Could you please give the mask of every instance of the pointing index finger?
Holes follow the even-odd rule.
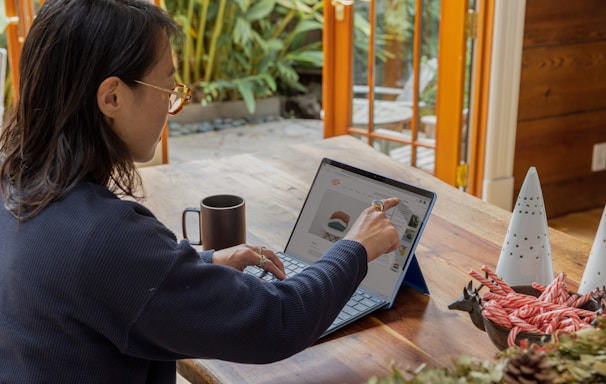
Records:
[[[392,198],[385,199],[383,200],[384,204],[384,207],[385,211],[398,205],[400,201],[400,199],[396,197],[392,197]]]

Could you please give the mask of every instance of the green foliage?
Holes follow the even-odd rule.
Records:
[[[549,359],[553,364],[553,368],[558,376],[556,383],[581,383],[606,382],[606,321],[602,317],[597,329],[590,328],[582,330],[574,334],[561,336],[559,342],[554,344],[548,345],[545,350]]]
[[[363,13],[359,12],[354,12],[354,20],[353,43],[354,48],[353,57],[355,71],[354,72],[354,84],[363,84],[367,83],[368,61],[368,50],[370,45],[371,25],[369,21]],[[389,59],[394,59],[396,56],[385,48],[387,36],[383,31],[383,26],[378,22],[375,34],[375,55],[378,62],[383,63]]]
[[[255,109],[255,99],[295,91],[305,91],[305,87],[300,83],[296,67],[320,68],[323,62],[321,41],[307,41],[308,32],[323,28],[322,1],[312,0],[165,0],[165,7],[183,29],[183,40],[175,44],[178,67],[177,79],[194,89],[194,100],[204,102],[244,99],[250,113]]]
[[[427,368],[424,364],[414,370],[402,370],[394,365],[391,366],[392,372],[391,376],[379,378],[375,377],[371,378],[366,384],[426,384],[430,383],[449,384],[458,384],[462,383],[475,384],[495,384],[502,383],[503,371],[504,363],[494,363],[486,361],[482,361],[468,356],[462,356],[453,361],[452,369],[442,368]]]
[[[495,362],[464,356],[454,359],[450,368],[427,368],[424,364],[414,370],[403,370],[396,367],[392,364],[392,372],[390,376],[380,377],[373,377],[365,384],[424,384],[433,383],[448,384],[452,383],[499,384],[506,383],[503,373],[508,361],[531,348],[544,353],[554,376],[553,384],[594,383],[606,383],[606,320],[600,315],[597,328],[587,328],[573,334],[560,336],[558,341],[546,344],[541,347],[535,345],[525,348],[516,346],[497,353]]]

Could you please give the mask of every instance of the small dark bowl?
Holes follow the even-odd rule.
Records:
[[[483,316],[485,330],[493,344],[500,350],[504,350],[508,348],[508,337],[510,329],[500,326]],[[524,332],[520,332],[516,337],[515,344],[519,345],[521,340],[527,339],[530,344],[542,345],[551,341],[553,335],[549,334],[540,334]],[[520,293],[530,295],[537,297],[540,295],[540,292],[531,286],[515,286],[511,288]],[[592,311],[597,311],[599,307],[597,302],[595,300],[591,300],[583,306],[581,308]]]
[[[510,330],[496,324],[483,316],[484,322],[485,330],[492,343],[500,350],[504,350],[508,348],[508,338]],[[545,343],[551,341],[552,337],[550,334],[540,334],[524,332],[520,332],[516,337],[515,344],[520,345],[521,340],[528,340],[529,344],[543,345]]]

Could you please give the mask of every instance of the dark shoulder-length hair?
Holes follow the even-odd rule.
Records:
[[[179,32],[173,20],[148,0],[47,0],[38,12],[25,41],[20,62],[20,97],[0,136],[0,186],[6,207],[19,219],[28,220],[54,200],[62,197],[81,180],[88,180],[103,185],[122,195],[135,196],[140,186],[140,179],[126,146],[107,124],[97,104],[96,93],[101,81],[115,75],[132,86],[150,70],[160,57],[160,41],[172,40]]]

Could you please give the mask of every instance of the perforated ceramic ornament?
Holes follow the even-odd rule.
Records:
[[[597,288],[601,288],[606,286],[606,206],[605,206],[588,259],[578,292],[584,294],[592,291]]]
[[[496,272],[506,283],[512,286],[529,285],[535,282],[547,286],[554,278],[547,219],[539,178],[535,167],[531,167],[528,171],[517,199],[506,236],[497,265]]]

